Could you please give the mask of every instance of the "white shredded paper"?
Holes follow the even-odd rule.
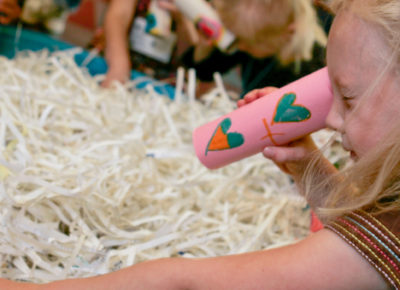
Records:
[[[87,71],[76,66],[72,54],[67,52],[50,54],[43,51],[38,53],[27,52],[12,60],[0,57],[0,243],[1,271],[4,278],[42,283],[67,278],[92,276],[109,272],[143,261],[163,257],[196,257],[217,256],[257,250],[293,243],[309,234],[309,212],[303,199],[299,197],[293,184],[273,163],[258,155],[214,171],[207,170],[196,158],[191,141],[191,134],[195,128],[224,114],[236,104],[225,96],[220,96],[221,88],[213,90],[198,101],[180,94],[178,103],[155,93],[150,86],[145,90],[135,90],[135,81],[106,90],[99,86],[97,78],[90,77]],[[331,132],[319,131],[316,139],[322,143],[329,139]],[[341,153],[332,149],[328,155],[334,162],[342,158]]]

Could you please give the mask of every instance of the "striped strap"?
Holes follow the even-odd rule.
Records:
[[[388,283],[395,289],[400,289],[400,239],[394,234],[382,223],[377,219],[364,211],[359,210],[341,217],[330,223],[326,227],[336,233],[350,245],[358,251],[363,257],[367,259],[369,263],[377,269]]]

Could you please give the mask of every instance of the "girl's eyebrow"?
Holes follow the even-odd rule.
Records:
[[[357,90],[353,87],[347,84],[339,83],[337,83],[337,88],[340,94],[347,97],[353,97],[357,95]]]
[[[351,84],[348,78],[344,77],[341,75],[337,76],[336,75],[333,79],[333,81],[337,87],[342,89],[347,89],[351,87]]]
[[[348,79],[343,77],[344,76],[338,76],[334,78],[333,79],[334,84],[341,95],[350,96],[351,96],[355,95],[356,91],[354,88],[352,88],[351,84]]]

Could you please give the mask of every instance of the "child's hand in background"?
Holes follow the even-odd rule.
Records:
[[[0,0],[0,24],[9,24],[19,18],[19,17],[21,13],[21,8],[18,4],[17,0]]]
[[[129,63],[113,68],[111,67],[107,72],[106,76],[104,80],[101,84],[101,86],[106,88],[111,87],[112,83],[115,81],[120,83],[124,83],[129,80],[131,69]]]
[[[186,18],[178,9],[173,0],[158,0],[159,6],[169,11],[175,20],[177,24],[177,29],[181,32],[180,35],[186,39],[190,45],[195,47],[194,58],[194,62],[200,62],[208,57],[214,48],[213,43],[213,39],[208,38],[199,28],[198,30],[196,26],[191,19]]]
[[[173,14],[174,13],[179,13],[179,12],[173,0],[158,0],[158,5],[162,8],[169,11],[169,12]]]

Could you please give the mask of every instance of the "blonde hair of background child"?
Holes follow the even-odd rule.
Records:
[[[287,64],[293,62],[299,63],[304,60],[310,60],[313,55],[313,49],[315,42],[325,47],[327,39],[326,35],[320,24],[311,0],[249,0],[245,1],[239,0],[212,0],[223,20],[235,25],[234,30],[240,31],[240,35],[244,35],[248,39],[254,40],[255,45],[264,36],[283,31],[289,25],[294,24],[294,32],[289,42],[281,47],[278,52],[278,57],[282,64]]]
[[[317,205],[318,211],[323,220],[328,221],[347,212],[361,208],[370,207],[374,209],[375,214],[400,210],[400,201],[399,197],[400,191],[400,118],[393,121],[395,125],[391,133],[374,148],[351,166],[321,184],[316,185],[313,179],[321,173],[316,171],[315,163],[319,162],[318,157],[309,165],[304,182],[304,186],[307,198],[313,206]],[[326,2],[335,14],[343,10],[348,11],[364,20],[377,26],[387,44],[389,55],[386,59],[382,59],[382,71],[375,81],[365,93],[352,114],[367,102],[369,97],[375,90],[377,86],[387,73],[396,73],[400,80],[400,1],[396,0],[332,0]],[[321,196],[321,192],[329,190],[328,196]]]

